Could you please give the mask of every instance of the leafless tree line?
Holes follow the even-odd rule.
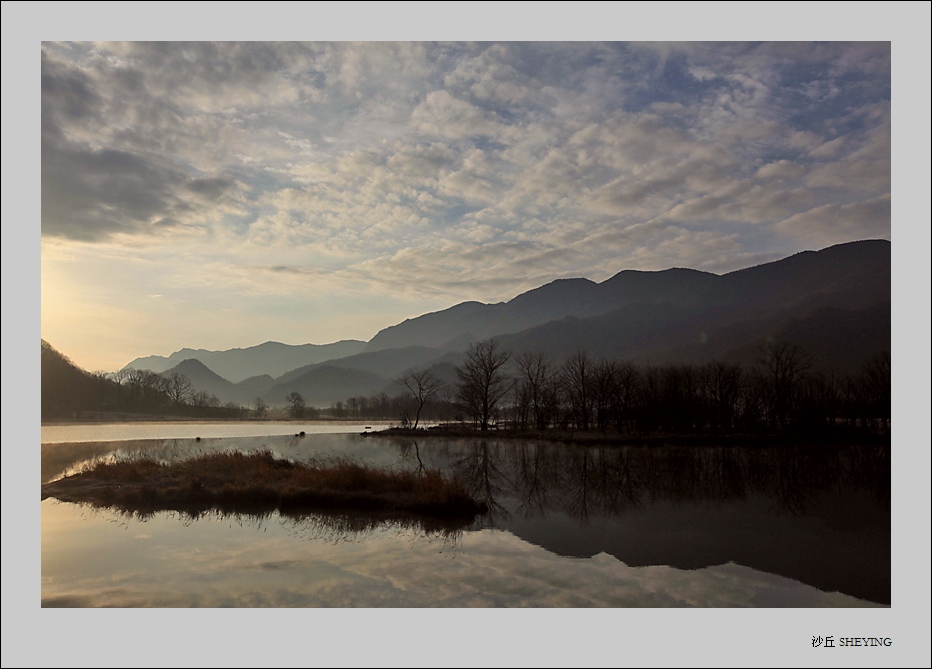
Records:
[[[889,430],[891,408],[891,364],[889,352],[881,352],[865,362],[860,373],[849,377],[812,369],[810,357],[800,347],[783,341],[762,346],[757,364],[750,366],[713,360],[704,364],[636,365],[630,361],[593,358],[583,349],[559,364],[543,353],[524,352],[513,356],[493,339],[472,344],[457,371],[458,383],[450,389],[428,370],[409,371],[399,379],[413,401],[415,427],[423,416],[469,422],[481,431],[506,427],[521,430],[562,430],[612,432],[627,435],[664,433],[675,434],[699,434],[817,432],[852,427],[876,431]]]

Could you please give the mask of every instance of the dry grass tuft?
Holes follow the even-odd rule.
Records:
[[[142,457],[126,460],[91,463],[80,473],[42,485],[42,498],[53,497],[62,501],[87,503],[145,515],[164,510],[174,510],[196,515],[212,510],[227,513],[265,514],[274,511],[293,516],[324,510],[373,512],[383,516],[411,514],[442,518],[471,518],[487,509],[484,504],[473,499],[464,486],[435,470],[416,472],[375,469],[347,460],[302,463],[276,458],[268,450],[256,452],[223,451],[201,454],[189,459],[168,462]]]

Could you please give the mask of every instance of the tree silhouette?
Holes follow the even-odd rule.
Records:
[[[771,419],[778,428],[785,428],[796,406],[796,395],[799,389],[799,384],[811,364],[810,357],[798,346],[785,342],[773,342],[762,347],[760,361],[763,368],[769,394]]]
[[[500,403],[510,389],[513,381],[502,370],[510,358],[510,353],[502,349],[496,340],[490,339],[469,345],[464,363],[456,368],[459,379],[458,398],[465,410],[479,425],[482,431],[486,431],[496,415]]]
[[[174,405],[178,406],[184,404],[191,396],[193,391],[193,387],[189,379],[182,373],[175,371],[165,380],[165,389],[168,396]]]
[[[556,402],[554,389],[556,384],[555,373],[546,355],[542,352],[524,352],[516,359],[520,382],[523,388],[522,398],[526,400],[533,414],[535,427],[539,429],[545,429],[549,424],[555,411]]]
[[[410,393],[416,405],[414,428],[417,429],[421,412],[425,404],[432,398],[440,393],[444,389],[444,384],[431,370],[407,370],[395,381],[406,387]]]
[[[294,418],[302,418],[304,415],[306,405],[303,397],[298,391],[292,391],[286,398],[291,405],[289,408],[289,414]]]
[[[267,415],[268,411],[268,406],[265,400],[261,396],[257,396],[254,401],[255,414],[257,418],[263,418]]]
[[[575,419],[575,423],[578,428],[584,431],[589,430],[590,418],[592,408],[591,389],[594,364],[585,350],[579,350],[563,364],[563,384],[566,390]]]

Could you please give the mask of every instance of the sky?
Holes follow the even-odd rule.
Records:
[[[853,240],[891,237],[891,42],[604,42],[580,41],[418,42],[41,42],[41,336],[85,369],[114,371],[139,355],[167,355],[182,347],[218,350],[275,341],[296,344],[370,339],[383,327],[467,300],[500,302],[555,279],[583,276],[600,282],[625,269],[651,270],[684,267],[722,273]]]
[[[115,369],[138,355],[167,354],[184,346],[221,349],[272,340],[300,343],[371,337],[380,327],[470,298],[493,302],[558,276],[605,278],[623,269],[687,265],[718,272],[864,235],[893,239],[893,379],[901,457],[894,459],[894,509],[928,509],[928,450],[910,448],[928,434],[930,267],[930,3],[538,3],[529,15],[526,3],[261,3],[227,3],[219,13],[215,3],[2,3],[2,174],[3,442],[8,445],[40,443],[38,333],[86,369]],[[363,611],[372,660],[415,630],[429,630],[387,663],[429,667],[453,648],[468,660],[481,653],[520,664],[554,662],[541,638],[559,638],[571,624],[591,631],[583,655],[601,665],[616,662],[618,620],[629,630],[624,647],[651,667],[682,647],[725,666],[812,662],[809,636],[894,630],[895,650],[871,661],[884,666],[928,666],[922,623],[928,604],[928,537],[912,511],[893,515],[894,607],[879,617],[852,610],[701,610],[669,618],[613,611],[538,612],[460,611],[416,617]],[[37,450],[7,447],[3,452],[4,538],[21,547],[4,559],[4,603],[19,612],[4,629],[3,657],[28,667],[55,654],[71,666],[122,666],[141,647],[164,663],[241,658],[243,646],[214,641],[262,631],[268,616],[196,617],[204,644],[151,644],[141,631],[178,624],[176,610],[72,616],[38,657],[30,641],[48,620],[36,607],[40,570],[39,505],[26,506]],[[212,74],[179,53],[129,59],[132,45],[90,53],[88,40],[310,40],[333,57],[305,70],[301,87],[282,85],[302,73],[299,57],[223,59]],[[863,190],[880,134],[891,128],[895,203],[880,230],[839,232],[860,225],[850,214],[889,194],[890,153],[881,156],[888,185]],[[340,615],[278,612],[273,622],[280,639],[306,635],[308,621],[330,639],[357,628]],[[410,59],[351,56],[352,42],[452,42]],[[425,151],[438,144],[435,164],[403,200],[388,179],[413,179],[401,146]],[[517,41],[547,41],[565,52],[558,58],[521,61]],[[49,65],[60,76],[57,103],[46,102],[42,82]],[[299,645],[264,646],[289,665],[303,661]],[[488,619],[482,644],[462,644],[460,630]],[[323,225],[351,206],[354,216],[339,238]],[[79,652],[100,629],[101,615],[114,634],[90,653]],[[866,41],[891,42],[891,50],[874,57],[853,48]],[[893,91],[888,76],[856,67],[871,60],[893,66]],[[415,240],[423,252],[399,254],[391,239]],[[670,630],[686,644],[651,643],[657,630]],[[305,105],[287,114],[287,96],[298,92]],[[478,136],[471,154],[466,138],[451,138],[456,129]],[[464,236],[496,233],[512,246]],[[855,110],[880,107],[877,123]],[[511,289],[497,283],[505,271],[514,271]],[[287,223],[302,214],[319,228]],[[789,138],[814,140],[808,153]],[[53,40],[78,40],[73,49],[52,45]],[[45,221],[57,208],[68,220]],[[364,170],[381,156],[385,169]]]

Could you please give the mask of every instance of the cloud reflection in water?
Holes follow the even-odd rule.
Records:
[[[666,566],[630,567],[604,552],[589,558],[563,558],[504,531],[490,529],[461,533],[429,533],[408,527],[381,525],[355,532],[312,522],[280,520],[276,515],[258,522],[211,515],[186,524],[169,514],[158,514],[145,522],[147,541],[137,541],[136,519],[116,522],[111,514],[47,500],[42,505],[44,533],[54,533],[56,551],[43,542],[43,606],[114,607],[792,607],[870,606],[866,602],[836,593],[825,593],[795,581],[732,564],[685,571]]]

